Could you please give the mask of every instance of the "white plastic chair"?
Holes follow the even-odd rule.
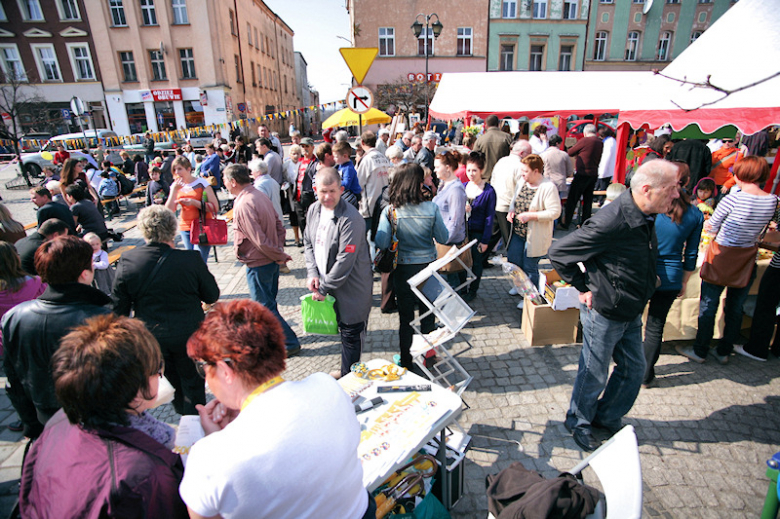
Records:
[[[643,493],[641,467],[637,442],[633,426],[627,425],[591,454],[568,472],[576,476],[589,466],[594,470],[601,483],[606,500],[606,505],[603,498],[599,501],[594,512],[586,517],[590,519],[640,519],[642,514]],[[496,519],[489,512],[488,519]]]
[[[636,437],[633,426],[627,425],[594,452],[568,472],[577,475],[587,466],[592,467],[601,483],[606,499],[606,505],[607,509],[605,514],[603,500],[599,501],[595,511],[587,518],[600,519],[641,519],[643,498],[641,465]]]

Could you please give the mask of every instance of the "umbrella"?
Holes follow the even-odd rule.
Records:
[[[322,124],[322,128],[357,126],[358,124],[358,114],[354,113],[349,108],[345,108],[333,114]],[[367,125],[384,123],[388,123],[392,120],[390,116],[383,112],[374,108],[370,108],[368,112],[362,114],[362,124]]]

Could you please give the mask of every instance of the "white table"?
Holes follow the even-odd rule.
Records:
[[[358,452],[364,471],[363,484],[370,491],[375,490],[396,470],[436,435],[440,435],[440,446],[437,456],[441,464],[439,476],[442,482],[444,502],[448,501],[449,487],[446,456],[445,427],[454,422],[461,413],[462,401],[457,394],[408,371],[400,380],[390,382],[375,380],[372,385],[361,393],[355,404],[380,396],[386,401],[382,405],[358,415],[362,432]],[[403,386],[429,384],[432,391],[420,392],[377,393],[377,388],[384,386]],[[379,359],[375,359],[366,363],[369,370],[381,368],[392,363]],[[356,377],[351,373],[344,377],[346,382]]]

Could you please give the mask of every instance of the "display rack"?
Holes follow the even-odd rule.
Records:
[[[470,267],[463,262],[461,255],[475,244],[475,239],[460,248],[454,246],[447,255],[431,263],[423,270],[408,280],[411,289],[418,298],[427,306],[428,310],[412,321],[411,325],[415,332],[411,349],[412,358],[429,379],[446,388],[451,387],[460,396],[467,387],[473,378],[469,374],[446,348],[445,344],[458,336],[472,348],[471,344],[460,332],[476,313],[459,295],[458,291],[468,287],[476,278]],[[465,269],[466,281],[454,288],[447,282],[446,275],[438,271],[452,262],[457,262]],[[422,333],[422,320],[433,314],[440,321],[441,327],[427,334]],[[433,349],[437,360],[432,366],[426,366],[426,355]]]

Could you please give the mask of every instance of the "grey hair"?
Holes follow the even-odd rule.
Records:
[[[640,166],[633,175],[630,183],[632,190],[637,189],[645,185],[655,188],[659,188],[663,184],[664,178],[667,174],[678,175],[678,168],[673,163],[663,159],[657,159],[645,163]]]
[[[405,138],[409,138],[411,141],[415,135],[416,134],[412,131],[406,131],[403,136]]]
[[[399,159],[403,158],[404,153],[399,147],[395,146],[389,146],[385,153],[386,157],[391,160],[395,158]]]
[[[329,167],[325,167],[318,171],[316,177],[316,181],[318,186],[329,186],[335,184],[341,185],[341,178],[338,172],[333,168]]]
[[[169,209],[161,205],[153,205],[141,210],[138,215],[138,227],[145,240],[149,243],[169,243],[173,241],[179,228],[175,214]]]
[[[302,154],[302,147],[301,149],[300,145],[294,144],[289,148],[288,152],[288,156],[293,153],[296,152],[299,154]]]
[[[415,144],[422,141],[421,137],[420,137],[416,135],[411,138],[411,143],[414,144]]]
[[[349,137],[349,136],[348,132],[344,130],[339,130],[335,135],[335,141],[338,142],[344,142],[348,141]]]
[[[257,158],[250,161],[247,166],[251,172],[259,172],[263,175],[268,174],[268,167],[267,163],[265,163],[263,159]]]
[[[520,139],[513,145],[512,150],[512,154],[517,156],[524,157],[532,153],[532,148],[529,141],[524,139]]]
[[[586,135],[596,135],[597,132],[596,127],[594,124],[586,124],[583,130],[583,134]]]
[[[438,143],[438,138],[435,132],[429,131],[424,134],[423,139],[423,143],[429,142],[432,140],[436,140]]]

